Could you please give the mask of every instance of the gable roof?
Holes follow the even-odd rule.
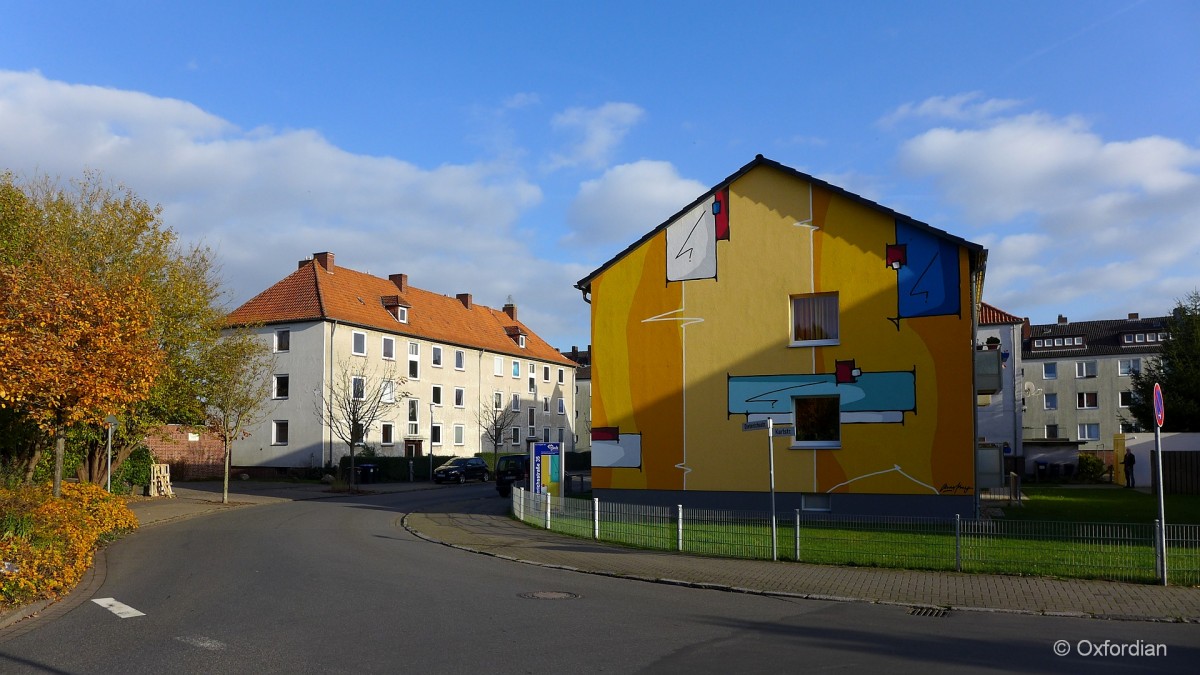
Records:
[[[1161,342],[1136,342],[1127,346],[1122,337],[1127,334],[1150,333],[1156,334],[1168,332],[1169,317],[1138,318],[1135,314],[1127,319],[1100,320],[1068,322],[1064,316],[1059,323],[1031,325],[1028,336],[1022,342],[1022,360],[1069,357],[1153,354],[1161,351]],[[1035,341],[1057,338],[1084,338],[1081,346],[1035,347]]]
[[[316,254],[313,260],[303,261],[294,272],[249,300],[228,315],[225,323],[230,326],[289,323],[308,321],[334,321],[397,335],[424,339],[434,342],[573,366],[577,365],[561,354],[515,318],[516,308],[511,305],[511,313],[475,303],[468,294],[452,297],[409,286],[403,274],[387,279],[333,265],[333,254]],[[398,321],[388,307],[408,307],[407,323]],[[526,348],[519,347],[515,337],[524,334]]]
[[[986,262],[986,249],[981,245],[968,241],[874,202],[856,194],[758,154],[755,159],[745,165],[671,216],[581,280],[576,283],[575,287],[586,294],[590,289],[590,282],[617,262],[665,229],[673,222],[696,206],[744,175],[761,166],[769,167],[865,206],[881,212],[964,247],[971,251],[971,268],[981,270]]]
[[[1006,312],[986,303],[981,302],[979,310],[979,325],[1024,324],[1024,319]]]

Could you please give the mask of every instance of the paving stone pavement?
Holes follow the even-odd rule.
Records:
[[[844,567],[707,557],[627,548],[549,532],[514,520],[507,514],[508,501],[491,494],[484,498],[467,499],[439,512],[412,512],[403,517],[404,527],[425,540],[506,559],[596,574],[697,587],[815,599],[857,601],[964,610],[993,611],[1130,620],[1200,623],[1200,588],[1079,580]],[[230,485],[230,502],[221,503],[221,483],[176,484],[174,499],[143,499],[129,504],[143,528],[232,509],[283,501],[346,498],[323,485],[240,481]],[[374,494],[445,488],[425,483],[400,483],[363,486]],[[14,624],[22,618],[46,610],[48,603],[40,604],[0,614],[0,628]]]

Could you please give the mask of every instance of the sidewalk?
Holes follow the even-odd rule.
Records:
[[[869,602],[957,610],[990,611],[1109,619],[1200,623],[1200,589],[1110,582],[825,566],[792,563],[715,558],[633,549],[555,534],[517,522],[507,515],[508,500],[490,495],[457,503],[455,513],[409,513],[403,520],[406,529],[425,540],[509,560],[595,574],[704,588],[801,598]],[[185,483],[174,486],[176,497],[138,500],[129,504],[143,528],[234,508],[285,501],[347,498],[347,493],[331,492],[327,485],[240,481],[230,484],[230,504],[221,504],[221,483]],[[429,483],[366,484],[361,488],[375,494],[437,489]],[[0,627],[21,618],[3,614]]]

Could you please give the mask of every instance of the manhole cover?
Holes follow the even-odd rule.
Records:
[[[913,616],[944,617],[946,614],[946,610],[941,608],[925,607],[909,607],[908,614]]]
[[[538,592],[521,593],[518,597],[529,599],[546,599],[550,600],[573,599],[579,598],[581,596],[569,592],[553,591],[540,591]]]

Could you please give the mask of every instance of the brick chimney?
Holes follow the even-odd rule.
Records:
[[[505,304],[502,309],[513,321],[517,321],[517,308],[515,304],[510,302]]]
[[[1065,316],[1060,314],[1058,317],[1057,323],[1060,325],[1064,325],[1069,323],[1068,318]]]
[[[407,274],[400,273],[398,274],[393,274],[389,275],[389,279],[397,288],[402,293],[406,292],[407,288]]]
[[[467,293],[461,293],[456,295],[456,298],[463,304],[466,309],[472,309],[472,298],[471,294]]]
[[[1135,312],[1128,314],[1128,320],[1132,321],[1140,319],[1139,318],[1139,314]]]
[[[327,271],[332,273],[334,270],[334,254],[330,252],[322,252],[318,253],[314,253],[313,258],[317,263],[319,265]]]

